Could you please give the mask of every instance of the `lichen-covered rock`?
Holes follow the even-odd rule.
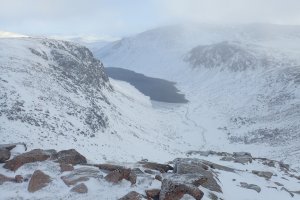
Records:
[[[92,166],[98,167],[100,170],[109,171],[114,171],[120,169],[125,169],[125,167],[119,165],[109,164],[99,164],[95,165]]]
[[[254,190],[259,193],[261,190],[261,189],[258,185],[245,183],[246,182],[242,182],[241,181],[240,186],[247,189],[251,189]]]
[[[234,162],[235,162],[243,164],[250,163],[252,163],[252,157],[250,153],[246,152],[234,152],[233,155],[234,159],[235,157]]]
[[[36,170],[33,174],[29,182],[28,189],[29,192],[35,192],[45,187],[52,181],[50,177],[46,174],[39,170]]]
[[[5,182],[9,182],[22,183],[23,181],[23,177],[20,175],[16,175],[13,179],[12,177],[8,177],[2,174],[0,174],[0,185],[1,185]]]
[[[125,180],[128,180],[132,185],[135,184],[136,184],[137,176],[134,171],[131,170],[131,171],[127,179]]]
[[[211,170],[215,169],[219,169],[227,171],[231,171],[231,168],[229,168],[219,165],[206,161],[199,159],[193,159],[185,158],[183,159],[175,159],[174,162],[175,163],[174,168],[174,173],[181,175],[186,174],[186,175],[190,175],[190,177],[194,177],[201,176],[207,179],[208,180],[204,182],[203,181],[202,186],[212,191],[218,192],[222,193],[222,190],[216,179],[214,174]]]
[[[156,172],[152,170],[148,169],[145,169],[144,171],[145,173],[153,175],[157,173]]]
[[[16,180],[14,178],[8,177],[4,175],[0,174],[0,185],[1,185],[5,182],[13,182]]]
[[[197,200],[201,200],[204,194],[199,188],[191,184],[184,183],[180,181],[175,180],[171,178],[168,178],[163,180],[159,197],[160,200],[179,200],[186,194],[188,194],[195,198]]]
[[[62,172],[69,171],[73,171],[74,169],[74,167],[73,166],[69,164],[62,163],[58,166],[60,166],[60,171]]]
[[[6,149],[10,151],[10,150],[14,149],[17,145],[21,145],[24,146],[25,152],[27,149],[27,147],[25,143],[13,143],[9,144],[0,144],[0,149]]]
[[[137,175],[142,175],[145,173],[139,168],[133,168],[132,171]]]
[[[142,195],[134,191],[132,191],[130,192],[126,195],[119,199],[120,200],[140,200],[144,197]]]
[[[266,179],[270,179],[273,175],[273,173],[272,172],[264,171],[259,171],[253,170],[252,173],[258,176],[262,177]]]
[[[151,190],[146,190],[145,192],[148,198],[155,199],[159,199],[160,189],[149,189]]]
[[[22,183],[24,180],[23,176],[19,175],[16,175],[15,177],[15,181],[18,183]]]
[[[25,164],[30,163],[42,161],[44,161],[50,158],[53,152],[52,150],[48,150],[34,149],[34,150],[27,152],[17,156],[10,160],[6,162],[4,166],[3,167],[10,170],[15,171],[19,168]]]
[[[87,187],[84,183],[81,183],[75,186],[71,189],[71,192],[82,193],[80,194],[87,193],[88,192],[88,188]]]
[[[11,154],[9,150],[4,148],[5,149],[0,149],[0,163],[4,163],[6,161],[10,158]]]
[[[86,158],[75,150],[76,149],[68,149],[70,150],[66,150],[60,151],[52,157],[54,157],[58,163],[65,164],[70,164],[74,165],[79,164],[86,164],[87,162]]]
[[[226,161],[235,161],[235,158],[231,156],[225,156],[223,157],[219,160]]]
[[[118,169],[111,172],[106,176],[105,175],[105,180],[112,183],[117,183],[124,179],[130,181],[132,185],[136,183],[136,179],[137,177],[135,173],[130,169]]]
[[[152,162],[140,162],[142,163],[144,168],[153,169],[151,170],[156,170],[162,173],[168,172],[169,170],[173,170],[173,167],[169,165],[165,164],[161,164]]]
[[[16,144],[0,144],[0,149],[4,149],[11,150],[16,147]]]
[[[155,179],[159,181],[162,181],[162,176],[159,175],[155,175]]]
[[[72,171],[67,175],[66,176],[62,176],[61,178],[64,182],[65,184],[69,186],[71,185],[75,185],[79,182],[82,182],[87,181],[91,178],[100,179],[104,177],[101,175],[99,170],[91,167],[82,167],[77,169],[76,169]]]

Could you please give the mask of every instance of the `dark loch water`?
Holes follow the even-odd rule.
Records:
[[[113,78],[113,79],[125,81],[129,83],[139,90],[139,91],[147,96],[149,96],[151,100],[159,101],[163,102],[172,103],[187,103],[188,101],[189,100],[185,99],[185,95],[180,93],[178,92],[180,92],[175,86],[175,82],[168,81],[163,79],[148,77],[142,74],[129,70],[121,68],[107,67],[105,70],[109,77]]]

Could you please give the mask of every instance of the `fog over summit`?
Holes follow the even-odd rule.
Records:
[[[15,0],[6,1],[2,0],[0,11],[0,29],[19,33],[27,35],[77,35],[86,36],[93,35],[117,37],[122,37],[134,34],[149,29],[170,24],[191,22],[202,23],[230,24],[237,23],[267,23],[296,25],[300,25],[300,2],[296,0],[266,0],[262,1],[258,0],[190,0],[183,1],[179,0],[147,0],[145,1],[133,0],[120,1],[116,0],[109,1],[105,0],[89,0],[85,1],[59,0],[27,0],[23,1]]]

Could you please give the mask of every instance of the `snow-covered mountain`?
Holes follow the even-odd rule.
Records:
[[[290,163],[299,166],[300,151],[299,147],[300,135],[300,91],[299,87],[300,67],[300,26],[289,26],[265,24],[235,25],[203,25],[165,26],[164,27],[144,32],[137,35],[114,42],[106,46],[99,51],[94,52],[96,56],[102,60],[105,66],[126,68],[143,74],[166,79],[177,82],[177,86],[186,96],[189,101],[188,112],[183,115],[198,125],[193,128],[205,136],[198,142],[205,144],[201,148],[213,147],[218,148],[236,148],[243,149],[285,160]],[[224,147],[224,138],[232,143]]]
[[[238,44],[226,42],[223,42],[210,45],[200,45],[192,49],[184,59],[188,63],[195,68],[221,68],[222,71],[227,70],[235,72],[238,71],[244,71],[250,69],[262,68],[267,67],[270,65],[276,65],[272,63],[272,59],[262,54],[252,51],[246,47],[241,46]]]
[[[27,144],[29,149],[36,148],[53,148],[58,149],[75,148],[88,155],[87,158],[96,161],[102,160],[137,161],[145,157],[157,160],[174,157],[189,150],[191,144],[182,140],[183,135],[174,135],[172,131],[171,124],[162,112],[152,108],[150,100],[128,84],[108,79],[104,72],[102,63],[94,58],[91,52],[85,47],[68,42],[39,38],[6,38],[0,40],[0,127],[1,143],[10,143],[23,142]],[[144,149],[144,151],[137,151],[137,149]],[[182,120],[177,118],[173,121]],[[155,156],[159,153],[160,157]]]
[[[103,65],[86,47],[68,42],[48,39],[47,38],[0,38],[0,191],[3,199],[105,199],[204,199],[242,199],[246,196],[255,199],[295,199],[299,197],[298,183],[300,178],[295,170],[283,162],[260,157],[264,155],[270,155],[282,159],[291,152],[296,153],[284,159],[296,166],[297,151],[299,138],[296,132],[273,135],[272,129],[296,125],[290,129],[296,131],[299,119],[298,89],[299,79],[298,67],[291,66],[287,69],[283,63],[297,62],[291,58],[282,62],[272,59],[269,54],[261,54],[262,48],[248,48],[236,42],[200,45],[187,51],[178,58],[179,64],[173,66],[174,72],[161,75],[178,81],[178,85],[187,95],[190,102],[186,104],[172,104],[153,102],[127,83],[110,79],[105,74]],[[249,131],[264,127],[269,132],[268,125],[272,133],[253,133]],[[263,142],[274,145],[274,148],[268,147],[261,148]],[[232,152],[238,150],[250,150],[252,154],[245,152]],[[261,68],[255,63],[269,63]],[[170,77],[177,71],[181,76]],[[200,151],[204,149],[212,149],[221,151]],[[160,66],[152,66],[157,72]],[[171,59],[176,54],[169,53]],[[278,112],[279,108],[286,113]]]

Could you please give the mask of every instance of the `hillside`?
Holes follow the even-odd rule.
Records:
[[[267,24],[229,25],[211,25],[205,24],[197,25],[193,24],[163,27],[147,31],[112,43],[95,52],[96,57],[100,58],[106,66],[126,68],[146,75],[165,79],[176,82],[176,86],[184,93],[189,101],[187,114],[177,113],[183,117],[195,122],[195,131],[202,132],[206,141],[203,139],[199,141],[201,148],[215,148],[220,151],[225,148],[234,149],[243,149],[263,155],[282,159],[292,164],[299,166],[300,116],[299,92],[300,46],[300,27]],[[225,139],[232,145],[223,145]]]

